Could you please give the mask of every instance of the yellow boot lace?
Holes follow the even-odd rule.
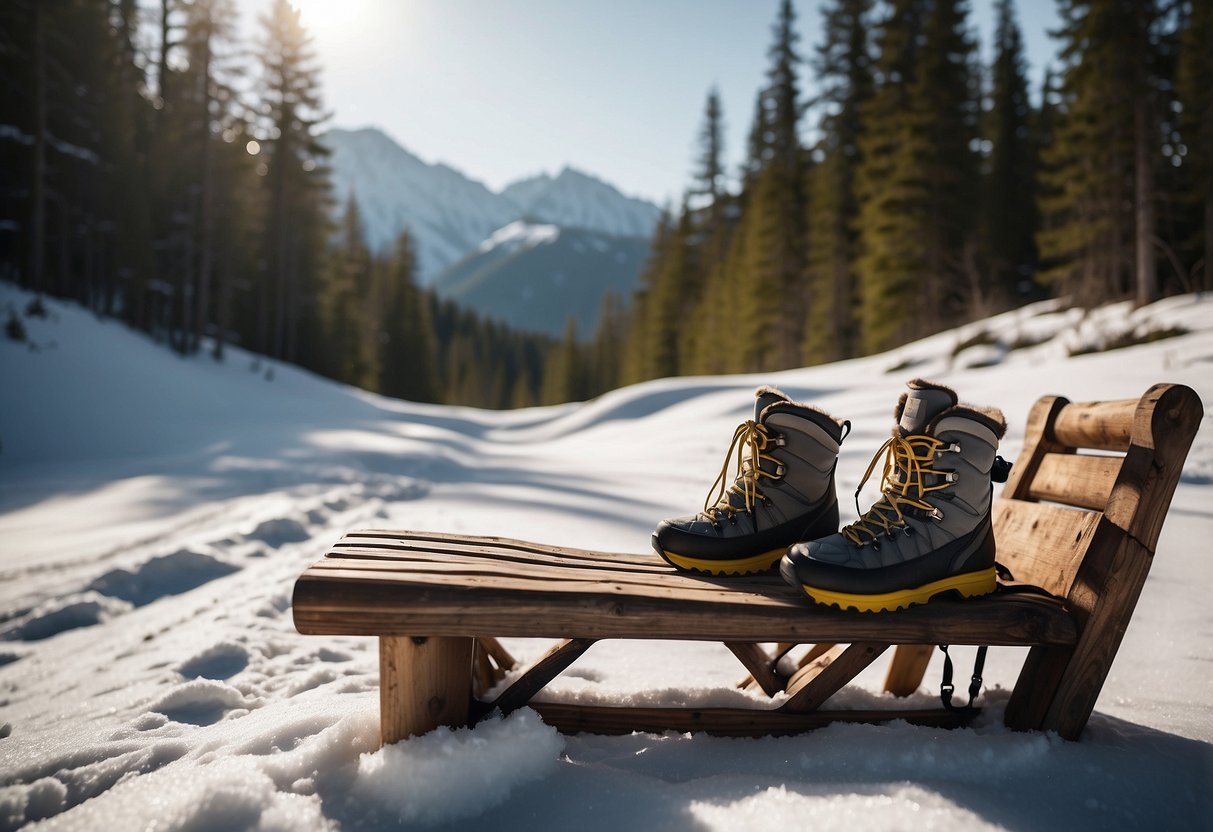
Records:
[[[704,503],[703,515],[714,522],[722,512],[730,517],[740,510],[731,503],[730,495],[742,495],[746,512],[752,511],[757,502],[766,499],[758,487],[758,480],[763,477],[774,480],[782,478],[785,468],[777,459],[763,452],[769,447],[783,445],[783,438],[769,431],[766,426],[753,420],[748,420],[737,427],[727,452],[720,472],[710,489]],[[726,488],[729,466],[735,454],[736,472],[733,483]],[[773,463],[774,471],[765,470],[761,465],[762,460]],[[713,502],[713,492],[716,496]]]
[[[959,451],[956,444],[948,445],[933,437],[921,435],[903,437],[894,435],[875,454],[855,492],[857,513],[859,493],[870,477],[881,454],[886,454],[881,484],[882,497],[858,520],[842,529],[840,534],[860,548],[866,543],[878,541],[881,534],[890,535],[896,529],[907,528],[903,509],[909,507],[926,511],[935,519],[942,519],[942,512],[923,499],[926,494],[949,487],[955,480],[955,472],[934,470],[931,466],[940,451]],[[941,475],[944,481],[933,485],[927,484],[926,475]],[[865,541],[864,534],[871,540]]]

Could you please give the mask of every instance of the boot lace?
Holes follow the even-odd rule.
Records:
[[[909,531],[904,510],[915,509],[927,512],[935,519],[942,519],[942,513],[934,506],[924,500],[926,494],[950,487],[955,480],[955,472],[937,471],[931,467],[939,453],[959,450],[958,445],[945,443],[933,437],[922,435],[903,437],[894,435],[875,454],[855,492],[857,513],[859,493],[872,474],[881,454],[885,454],[881,485],[882,497],[855,522],[843,528],[840,533],[859,548],[872,541],[878,548],[880,535],[890,536],[896,528]],[[927,475],[942,477],[942,481],[936,484],[928,484]]]
[[[769,430],[766,426],[753,420],[748,420],[737,427],[726,454],[720,473],[712,485],[705,500],[702,514],[714,523],[722,513],[731,517],[741,510],[732,503],[731,496],[738,495],[742,496],[745,512],[751,512],[758,501],[766,501],[758,486],[760,478],[778,480],[784,475],[784,465],[763,451],[783,444],[783,439]],[[735,459],[736,472],[733,483],[726,488],[730,462]],[[773,464],[774,471],[767,471],[760,465],[763,460]]]

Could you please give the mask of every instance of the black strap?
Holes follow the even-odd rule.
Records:
[[[945,656],[941,686],[941,698],[943,706],[949,711],[958,712],[974,710],[972,703],[980,691],[982,684],[982,673],[988,647],[984,645],[979,646],[976,654],[973,672],[968,692],[968,702],[963,706],[953,705],[952,698],[954,689],[953,682],[953,666],[948,650],[948,645],[938,645]]]

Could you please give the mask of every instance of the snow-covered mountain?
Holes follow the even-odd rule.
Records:
[[[461,305],[520,329],[561,335],[570,314],[576,321],[578,334],[584,338],[596,329],[603,296],[610,290],[621,300],[630,296],[648,254],[649,240],[641,236],[618,236],[581,228],[563,228],[554,224],[539,224],[518,220],[496,231],[473,251],[438,276],[433,285],[440,296],[458,301]]]
[[[659,215],[659,209],[649,202],[624,196],[616,188],[592,176],[567,168],[554,178],[545,174],[520,181],[497,193],[444,164],[427,164],[376,128],[352,130],[332,129],[323,139],[333,152],[330,163],[339,205],[353,192],[361,208],[369,244],[377,251],[388,251],[401,229],[407,226],[416,240],[419,262],[418,276],[421,283],[430,284],[441,271],[478,247],[490,234],[516,220],[526,219],[618,235],[648,237]]]
[[[370,246],[377,251],[388,251],[403,227],[409,228],[417,246],[419,281],[427,284],[439,271],[465,254],[496,229],[516,218],[520,210],[513,202],[451,168],[441,164],[433,165],[423,162],[376,128],[353,130],[333,129],[323,139],[331,151],[332,178],[342,207],[352,190],[359,204]]]
[[[624,196],[610,184],[566,166],[556,177],[544,174],[520,180],[505,187],[501,194],[520,206],[527,218],[531,220],[598,231],[619,236],[649,237],[660,215],[660,209],[648,201]]]

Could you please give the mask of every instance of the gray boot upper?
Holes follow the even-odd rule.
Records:
[[[813,564],[863,570],[883,569],[920,559],[929,554],[948,553],[947,563],[935,567],[949,573],[969,571],[971,557],[983,557],[979,532],[988,527],[992,492],[992,470],[1005,424],[1001,411],[958,405],[956,394],[948,388],[915,379],[895,409],[898,424],[885,448],[887,453],[881,499],[857,521],[839,533],[795,547],[789,556],[800,566],[801,579],[807,581]],[[965,536],[973,536],[972,545],[954,545]]]

